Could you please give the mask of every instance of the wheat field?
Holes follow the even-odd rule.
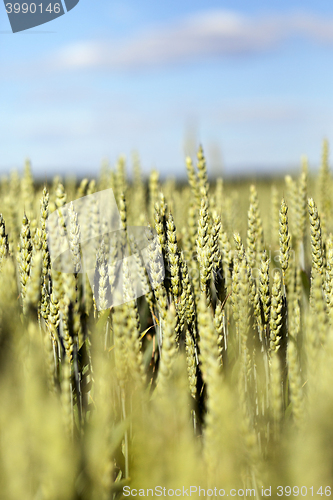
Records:
[[[55,179],[42,185],[33,179],[30,162],[26,162],[22,176],[14,171],[0,180],[0,498],[11,500],[99,500],[143,496],[189,496],[196,498],[288,496],[309,498],[330,497],[333,477],[333,181],[329,166],[328,143],[324,141],[321,161],[316,175],[310,174],[305,157],[297,175],[269,181],[232,183],[219,178],[209,183],[203,148],[199,148],[196,159],[186,158],[187,184],[170,179],[161,182],[157,170],[144,180],[137,155],[129,168],[122,156],[113,168],[104,163],[97,179]],[[96,258],[94,290],[84,272],[63,273],[53,267],[48,244],[47,218],[58,209],[59,215],[69,202],[109,188],[113,190],[125,234],[129,226],[149,226],[157,232],[156,250],[163,254],[163,266],[152,258],[149,270],[143,265],[139,249],[136,256],[144,296],[133,298],[131,279],[127,275],[127,302],[108,308],[105,298],[113,283],[104,242]],[[74,209],[69,220],[63,219],[60,230],[66,234],[74,258],[80,259],[79,226]],[[92,207],[89,232],[98,234],[99,212]]]

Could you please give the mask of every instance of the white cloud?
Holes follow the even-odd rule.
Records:
[[[222,10],[215,10],[198,13],[173,24],[164,25],[136,36],[129,40],[121,41],[98,42],[94,41],[77,43],[64,47],[55,55],[51,66],[59,69],[92,68],[103,68],[111,70],[124,70],[184,63],[213,57],[234,56],[259,53],[278,46],[284,41],[292,37],[300,37],[311,41],[333,45],[333,18],[315,16],[308,13],[292,13],[281,15],[247,17],[234,12]]]

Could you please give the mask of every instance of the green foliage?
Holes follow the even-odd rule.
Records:
[[[104,162],[99,179],[65,182],[56,176],[51,185],[42,188],[35,183],[28,161],[22,179],[15,173],[1,181],[0,238],[0,492],[4,500],[31,499],[115,500],[123,497],[123,487],[143,489],[159,486],[175,489],[188,487],[251,489],[262,499],[262,487],[271,489],[274,498],[277,485],[312,487],[314,492],[332,484],[333,395],[330,384],[333,377],[333,216],[331,205],[333,187],[328,158],[328,145],[325,141],[318,183],[311,183],[305,160],[298,180],[286,176],[286,201],[281,181],[235,184],[220,180],[210,185],[203,148],[199,148],[196,163],[186,158],[189,185],[160,180],[157,170],[144,182],[137,155],[134,159],[134,181],[127,180],[125,159],[121,157],[114,169]],[[138,247],[132,245],[144,296],[135,300],[128,265],[124,265],[124,292],[128,302],[97,313],[87,276],[80,274],[80,226],[72,204],[66,221],[61,207],[77,198],[112,187],[120,210],[124,241],[130,236],[126,225],[147,225],[157,229],[157,243],[150,248],[150,268],[148,274]],[[75,274],[63,274],[52,268],[47,242],[46,217],[58,208],[60,214],[58,231],[67,237]],[[106,258],[109,241],[98,241],[95,275],[98,303],[107,308],[106,296],[115,283]],[[92,204],[88,231],[92,238],[98,234],[99,208]],[[162,251],[166,278],[160,282],[164,269],[155,257]],[[318,185],[318,193],[308,193],[308,185]]]

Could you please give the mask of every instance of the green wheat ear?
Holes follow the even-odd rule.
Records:
[[[278,190],[276,186],[272,184],[271,191],[271,195],[270,218],[270,238],[271,246],[275,249],[279,244],[279,209],[280,211],[279,203],[280,205]]]
[[[306,229],[307,217],[307,192],[308,186],[307,188],[308,180],[308,161],[306,157],[302,157],[302,170],[299,181],[299,197],[297,205],[297,217],[298,231],[299,229],[298,235],[298,239],[302,242],[304,238]]]
[[[308,199],[308,206],[310,222],[311,240],[312,258],[312,262],[313,268],[318,271],[322,276],[324,263],[323,258],[323,249],[321,227],[320,220],[317,208],[312,198]]]
[[[270,341],[269,346],[271,352],[275,352],[279,349],[280,345],[280,338],[279,334],[281,329],[282,323],[282,309],[283,305],[282,298],[282,292],[280,272],[276,271],[273,278],[272,293],[271,297],[270,318]]]
[[[247,243],[247,256],[249,265],[252,270],[258,262],[257,256],[262,254],[263,248],[263,230],[262,223],[260,215],[257,191],[254,185],[251,185],[250,190],[250,207],[248,213],[248,220]]]
[[[199,221],[198,225],[197,246],[197,256],[200,268],[200,282],[201,292],[205,294],[209,305],[211,301],[210,280],[211,276],[210,272],[211,270],[210,266],[211,258],[211,248],[209,234],[209,222],[208,205],[208,201],[206,197],[202,198]]]
[[[197,155],[198,180],[199,191],[202,197],[204,197],[208,195],[209,186],[208,179],[207,169],[206,165],[206,161],[203,150],[202,146],[200,146]]]
[[[286,273],[288,266],[290,255],[290,251],[291,247],[290,242],[290,238],[288,226],[288,208],[284,198],[281,203],[280,215],[279,220],[280,245],[280,263],[282,270],[284,283],[286,278]]]
[[[149,180],[149,195],[150,215],[150,219],[153,220],[154,211],[155,205],[158,200],[159,184],[159,173],[155,170],[153,170],[150,175]]]
[[[32,243],[30,229],[30,222],[26,216],[24,215],[21,229],[19,251],[17,257],[19,265],[19,272],[21,287],[21,294],[23,302],[24,303],[26,292],[26,288],[28,281],[30,273],[31,262],[32,252]]]
[[[176,228],[172,214],[170,213],[166,223],[167,229],[167,252],[168,260],[170,265],[171,283],[171,288],[175,303],[178,303],[178,298],[181,292],[180,271],[179,258],[179,254],[177,242]]]
[[[191,188],[192,194],[195,200],[198,211],[200,208],[200,188],[198,182],[197,177],[193,163],[190,157],[186,157],[186,165],[188,177],[189,184]]]
[[[264,316],[264,324],[267,325],[269,321],[270,303],[269,275],[269,268],[270,260],[268,257],[266,250],[262,254],[260,270],[259,273],[259,290]]]

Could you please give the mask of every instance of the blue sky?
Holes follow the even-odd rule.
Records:
[[[230,1],[196,0],[149,0],[97,1],[81,0],[73,10],[52,22],[25,32],[12,34],[4,6],[0,5],[0,171],[4,173],[23,164],[25,157],[31,158],[34,173],[42,176],[60,173],[94,174],[105,157],[113,164],[121,153],[130,159],[133,150],[138,150],[145,172],[157,167],[163,174],[184,175],[184,155],[202,142],[212,174],[220,172],[223,165],[224,174],[266,172],[297,165],[302,154],[307,155],[312,166],[319,163],[322,138],[333,136],[333,5],[331,1],[282,1],[234,0]]]

